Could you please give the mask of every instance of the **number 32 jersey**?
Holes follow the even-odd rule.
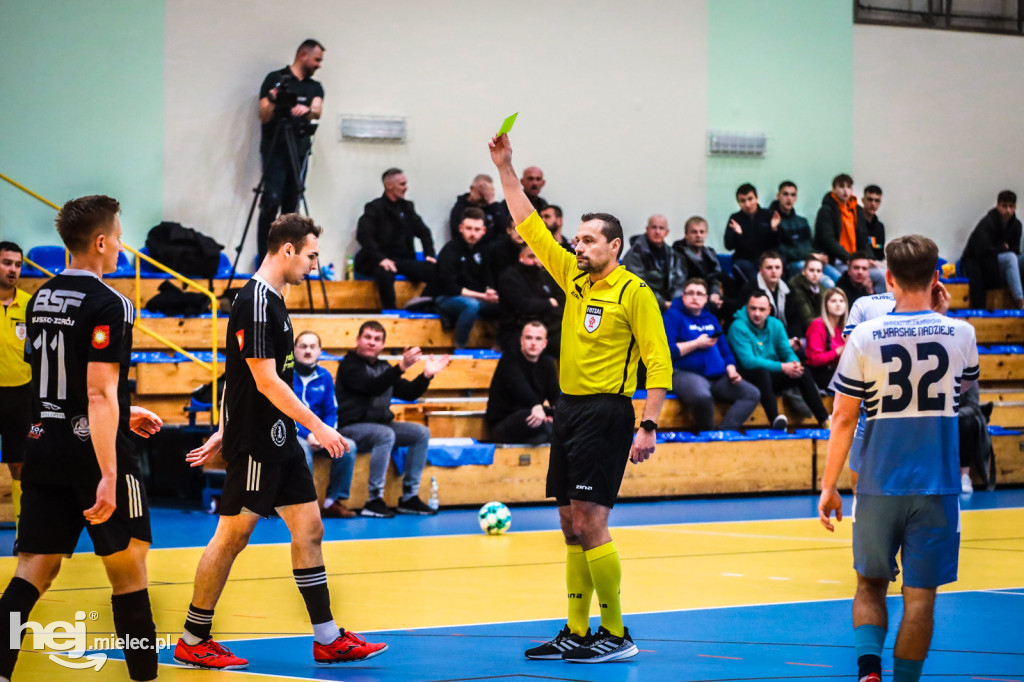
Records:
[[[131,302],[90,272],[68,269],[43,285],[32,297],[27,312],[26,356],[32,367],[33,416],[23,476],[26,481],[54,484],[96,484],[100,477],[88,419],[87,371],[90,362],[118,364],[117,398],[119,413],[116,447],[119,473],[135,465],[135,452],[129,436],[130,398],[128,383],[135,309]]]
[[[858,494],[894,495],[955,494],[960,492],[958,414],[962,382],[978,380],[979,372],[975,330],[970,324],[927,311],[906,313],[891,313],[859,324],[851,333],[831,386],[838,392],[863,401],[868,417],[859,469]]]

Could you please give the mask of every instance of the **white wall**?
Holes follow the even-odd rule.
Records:
[[[705,0],[634,0],[561,0],[549,3],[509,3],[456,0],[429,2],[410,0],[311,0],[299,6],[277,0],[166,0],[165,218],[203,229],[231,247],[237,242],[258,176],[257,91],[265,74],[290,62],[299,41],[312,36],[327,46],[324,65],[317,75],[326,92],[322,130],[317,134],[307,196],[312,214],[327,230],[322,242],[325,261],[339,262],[354,249],[354,228],[364,203],[381,194],[380,173],[389,166],[403,167],[409,178],[409,195],[441,245],[454,196],[465,191],[474,173],[493,171],[485,144],[507,114],[521,112],[512,136],[517,169],[538,164],[546,174],[545,199],[563,205],[571,235],[583,210],[604,210],[618,215],[629,233],[640,232],[649,213],[666,213],[676,238],[687,215],[704,211],[704,141],[707,82],[707,12]],[[408,140],[403,145],[339,142],[337,117],[342,113],[401,115],[407,118]]]
[[[859,191],[865,184],[879,184],[885,193],[879,214],[887,228],[887,238],[912,233],[926,234],[938,242],[941,254],[949,260],[957,259],[975,223],[995,204],[997,191],[1008,188],[1024,194],[1024,70],[1024,38],[1007,36],[857,25],[854,31],[854,175]]]

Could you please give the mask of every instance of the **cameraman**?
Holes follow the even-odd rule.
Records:
[[[320,82],[311,77],[322,64],[324,48],[317,40],[307,39],[298,47],[293,64],[267,74],[260,89],[259,119],[262,124],[260,151],[264,176],[264,186],[260,206],[257,238],[258,257],[257,268],[266,253],[267,234],[279,211],[283,214],[296,212],[298,208],[299,192],[295,177],[297,173],[303,181],[303,162],[310,147],[315,125],[310,123],[321,117],[324,92]],[[296,145],[296,168],[292,168],[285,129],[290,126]]]

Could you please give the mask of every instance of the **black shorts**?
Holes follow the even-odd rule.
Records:
[[[73,554],[83,528],[87,530],[93,542],[95,555],[108,556],[126,549],[133,538],[148,543],[152,542],[148,501],[138,470],[132,473],[118,472],[116,491],[116,509],[108,520],[99,525],[91,525],[81,513],[95,504],[97,483],[79,484],[55,484],[28,482],[23,483],[22,509],[17,535],[19,552],[30,554],[60,554],[69,556]]]
[[[23,463],[31,422],[31,410],[32,402],[31,383],[15,387],[0,387],[0,447],[3,463]]]
[[[550,453],[546,490],[546,496],[555,498],[559,506],[568,505],[572,499],[593,502],[613,508],[626,466],[634,434],[635,416],[631,399],[627,396],[600,394],[587,396],[560,396],[554,411],[553,436]]]
[[[238,455],[227,462],[225,481],[218,513],[223,516],[234,516],[246,510],[268,518],[274,508],[317,501],[317,497],[311,473],[302,450],[296,447],[296,454],[284,460],[263,462],[248,455]]]

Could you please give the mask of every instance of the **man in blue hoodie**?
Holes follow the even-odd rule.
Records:
[[[335,392],[334,382],[329,372],[318,364],[321,353],[321,339],[314,331],[303,331],[295,339],[295,364],[293,376],[293,390],[302,402],[325,423],[333,428],[337,428],[338,407]],[[339,518],[352,518],[356,516],[355,512],[346,508],[342,501],[349,498],[357,447],[354,441],[343,436],[349,447],[344,455],[331,461],[330,477],[321,513],[322,517]],[[327,454],[310,430],[297,422],[296,426],[299,443],[305,453],[307,463],[313,472],[313,454],[318,453]]]
[[[824,428],[828,421],[828,413],[825,409],[812,376],[805,371],[790,345],[785,327],[779,319],[772,316],[769,295],[762,290],[755,290],[749,297],[745,306],[736,312],[734,322],[728,332],[729,343],[737,358],[743,377],[760,390],[762,406],[774,429],[785,429],[788,425],[786,414],[778,414],[776,392],[795,386],[819,423],[819,427]]]
[[[705,309],[708,298],[708,285],[704,279],[692,278],[685,282],[681,298],[674,299],[663,317],[673,365],[672,387],[679,400],[690,410],[697,432],[713,429],[714,399],[732,403],[719,427],[724,430],[733,430],[741,426],[756,408],[761,394],[757,388],[743,379],[737,370],[733,354],[716,318]]]

